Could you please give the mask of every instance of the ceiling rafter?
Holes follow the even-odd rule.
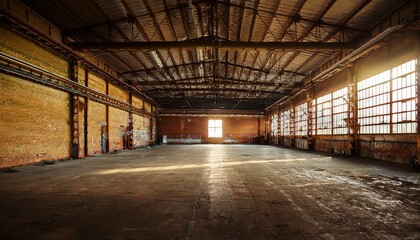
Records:
[[[230,78],[218,76],[219,77],[215,77],[216,81],[212,82],[205,80],[201,82],[196,81],[196,80],[213,78],[213,76],[207,76],[205,77],[199,77],[197,78],[193,77],[184,79],[180,79],[176,80],[177,85],[180,86],[186,85],[193,86],[197,86],[199,85],[206,86],[214,84],[218,84],[229,85],[237,86],[239,82],[242,86],[264,86],[277,87],[278,85],[274,83],[256,82],[252,82]],[[136,84],[138,84],[142,86],[159,86],[172,85],[175,83],[171,82],[147,82],[143,84],[144,83],[140,82]]]
[[[267,69],[253,68],[253,67],[245,65],[240,65],[224,60],[226,61],[218,61],[219,64],[224,64],[233,67],[244,68],[251,71],[264,73],[269,75],[270,71],[271,70]],[[154,71],[158,71],[158,69],[156,68],[148,68],[150,69],[145,69],[137,70],[126,72],[122,72],[122,74],[130,74],[134,72],[136,73],[140,73],[144,72],[148,73]],[[179,67],[197,66],[200,64],[193,62],[195,63],[190,63],[180,64],[172,66],[168,66],[164,69],[170,70],[168,69]],[[306,75],[298,72],[284,70],[285,73],[295,74],[300,76],[304,76]],[[208,64],[212,63],[212,60],[209,60],[201,62],[203,64]]]
[[[330,27],[340,28],[347,31],[363,34],[367,33],[364,30],[356,29],[340,25],[330,23],[320,20],[315,20],[299,17],[299,21],[305,22],[310,24],[314,24],[323,26]],[[244,4],[237,4],[230,2],[226,2],[218,0],[216,0],[216,3],[219,4],[224,5],[228,5],[232,7],[240,8],[252,11],[255,9]],[[294,18],[297,16],[295,15],[289,15],[281,13],[275,11],[271,11],[263,9],[259,9],[259,12],[269,14],[273,14],[277,17]],[[302,1],[305,2],[307,1]]]
[[[89,11],[77,11],[87,5],[81,0],[58,0],[51,3],[47,0],[30,1],[22,0],[30,8],[49,21],[54,22],[62,32],[65,44],[92,54],[115,68],[134,89],[150,91],[152,97],[158,99],[175,97],[180,100],[175,104],[169,103],[165,106],[195,107],[194,98],[206,98],[212,103],[229,97],[234,100],[226,106],[232,109],[255,105],[246,99],[249,94],[259,99],[268,99],[263,105],[279,99],[277,94],[300,88],[306,75],[335,55],[344,56],[369,37],[370,31],[383,19],[391,19],[396,9],[402,8],[397,0],[388,0],[393,3],[376,8],[377,4],[372,0],[362,0],[355,2],[347,2],[343,0],[325,0],[321,2],[314,0],[174,0],[157,1],[145,0],[134,2],[130,0],[111,0],[105,4],[98,0],[89,3]],[[403,0],[404,4],[416,0]]]
[[[143,5],[146,7],[147,11],[152,18],[152,21],[154,26],[156,30],[159,35],[159,38],[163,41],[165,41],[165,38],[161,30],[160,26],[157,22],[156,16],[150,6],[146,0],[142,0]],[[161,52],[155,51],[159,54],[157,54],[160,59],[160,60],[165,67],[167,67],[167,63],[165,59],[163,59],[162,54],[159,53]],[[168,51],[168,54],[171,59],[172,62],[175,63],[175,61],[171,52]],[[176,79],[175,78],[172,74],[171,72],[168,72],[169,75],[172,80]],[[181,76],[178,69],[175,69],[178,76],[181,77]]]
[[[262,37],[261,41],[263,41],[266,37],[273,22],[275,17],[275,13],[271,14],[271,15],[269,24],[265,24],[264,20],[257,14],[266,27],[263,34],[262,33]],[[274,52],[271,48],[270,50],[271,51],[267,53],[267,56],[264,63],[262,64],[261,68],[264,69],[265,69],[266,65]],[[261,51],[257,50],[257,55],[254,60],[251,66],[254,69],[257,62],[257,58],[259,58],[261,53]],[[276,9],[277,10],[280,5],[281,1],[282,0],[277,0],[274,9]],[[251,77],[252,73],[252,72],[250,72],[247,77],[248,82]],[[260,73],[258,77],[262,77],[262,73]],[[241,101],[238,101],[238,105],[240,102]]]
[[[63,10],[74,19],[77,21],[78,21],[83,24],[84,24],[84,21],[80,19],[80,17],[79,16],[75,14],[69,9],[59,1],[53,1],[53,4],[56,4],[56,6]],[[126,67],[132,70],[135,70],[119,56],[114,52],[111,52],[111,53],[115,58],[120,60]],[[92,30],[92,34],[93,32],[98,38],[105,39],[103,36],[95,31]],[[140,78],[144,80],[141,76],[137,76]],[[102,9],[98,8],[99,11],[102,11],[100,10]],[[95,4],[97,3],[95,2],[94,2]],[[117,27],[116,29],[118,29]],[[139,90],[141,90],[140,88]],[[106,15],[105,16],[106,18]]]
[[[159,71],[163,77],[167,80],[168,80],[168,76],[160,69],[160,67],[156,61],[157,60],[153,60],[149,54],[143,52],[143,53],[151,64],[156,68],[160,70]],[[136,27],[146,41],[150,41],[149,37],[148,36],[141,26],[141,25],[137,19],[134,19],[134,23],[136,26]],[[129,16],[133,16],[134,15],[132,11],[128,5],[125,0],[121,0],[121,2],[125,10]],[[156,53],[161,60],[162,58],[162,57],[160,53],[158,52]],[[159,79],[156,80],[159,81]],[[158,91],[159,93],[161,92],[159,91]]]
[[[178,91],[191,92],[201,91],[208,92],[217,92],[221,91],[230,92],[240,92],[244,93],[255,92],[260,92],[269,94],[282,95],[286,95],[286,94],[282,92],[274,91],[263,90],[253,89],[251,92],[249,89],[237,88],[221,88],[216,91],[212,88],[195,88],[189,87],[191,88],[180,88],[180,91],[176,88],[158,88],[150,90],[144,91],[147,93],[161,91],[175,91],[180,92]]]
[[[130,40],[129,39],[126,35],[120,28],[115,25],[112,26],[117,30],[117,31],[119,34],[126,42]],[[139,62],[139,64],[143,66],[144,67],[146,67],[143,62],[143,61],[140,60],[138,56],[131,51],[127,51],[130,55],[131,56]],[[96,1],[93,2],[100,12],[106,19],[110,19],[110,18],[102,9]],[[117,58],[121,60],[122,64],[123,62],[129,69],[133,70],[133,68],[116,54],[115,52],[112,52],[113,55],[119,57]],[[151,72],[149,72],[149,74],[154,80],[158,80],[157,76],[155,75]],[[140,78],[144,80],[144,78],[138,74],[134,73],[134,74]],[[138,90],[140,86],[136,85],[135,86]],[[159,92],[160,95],[163,95],[161,94],[163,93]],[[146,77],[146,81],[148,81],[147,79]]]
[[[324,16],[331,8],[336,2],[338,0],[331,0],[328,4],[319,15],[318,19],[320,19],[317,21],[321,21]],[[297,41],[298,42],[299,42],[305,39],[310,33],[317,25],[318,24],[314,23],[307,29],[307,31],[303,33],[303,35],[298,38]],[[285,69],[301,52],[302,51],[295,51],[293,55],[292,55],[284,66],[283,68]],[[282,72],[281,74],[283,74]],[[278,76],[280,76],[279,74]]]
[[[363,2],[348,15],[342,22],[343,25],[347,24],[351,19],[369,4],[372,0],[366,0]],[[317,52],[315,52],[303,63],[296,69],[296,71],[300,71],[303,67],[315,58],[319,53]],[[322,41],[327,41],[329,40],[341,30],[337,28],[334,31],[329,33]]]

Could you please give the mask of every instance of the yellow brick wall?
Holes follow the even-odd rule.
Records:
[[[150,113],[151,111],[151,104],[147,102],[145,102],[145,107],[146,111]]]
[[[80,102],[78,110],[79,110],[78,116],[79,130],[79,157],[85,157],[84,148],[85,150],[85,129],[84,127],[85,111],[87,111],[85,98],[81,97],[79,97],[79,102]]]
[[[148,118],[147,118],[140,116],[134,114],[133,117],[134,122],[133,127],[134,133],[133,131],[134,142],[134,146],[137,147],[148,145],[150,141],[150,132],[148,128],[144,125],[149,121]]]
[[[2,74],[0,82],[0,141],[2,145],[0,152],[0,167],[12,166],[45,160],[65,158],[70,157],[70,125],[69,94],[33,83]],[[43,46],[16,33],[0,26],[0,51],[64,77],[69,78],[69,65],[67,60],[48,50]],[[83,158],[86,141],[88,155],[101,152],[102,148],[101,144],[102,126],[106,124],[106,106],[80,97],[78,121],[79,125],[79,156]],[[120,125],[126,127],[129,113],[110,107],[109,120],[109,142],[110,150],[122,149]],[[106,81],[99,76],[89,71],[88,76],[88,87],[106,94]],[[150,132],[148,126],[148,120],[136,115],[135,129],[143,132],[141,145],[146,145],[150,139]],[[109,95],[123,102],[129,102],[129,93],[109,83]],[[86,81],[86,69],[79,64],[78,69],[78,82],[84,85]],[[138,108],[143,108],[143,100],[133,97],[133,105]],[[84,110],[88,113],[87,139],[85,141]],[[146,108],[150,111],[150,104],[146,104]]]
[[[85,85],[85,78],[86,70],[82,67],[79,66],[78,69],[78,82],[83,85]]]
[[[79,112],[78,114],[79,132],[79,157],[85,157],[85,150],[84,152],[85,146],[85,128],[84,124],[85,120],[85,111],[87,111],[87,102],[84,97],[79,97],[79,101],[80,103],[78,108]],[[83,67],[79,65],[78,68],[78,82],[83,85],[85,85],[86,71]]]
[[[0,51],[42,68],[67,78],[68,76],[68,62],[64,59],[47,50],[46,49],[23,37],[0,26]]]
[[[133,106],[141,109],[143,106],[143,100],[140,99],[134,96],[133,96],[132,100],[132,104]]]
[[[70,130],[69,121],[69,108],[68,110],[69,96],[67,93],[22,80],[16,78],[5,74],[0,74],[0,140],[1,144],[0,153],[0,168],[37,162],[48,159],[60,159],[69,157]]]
[[[123,149],[123,134],[126,129],[127,124],[128,120],[128,113],[122,110],[111,107],[109,109],[109,141],[110,151],[119,150]]]
[[[106,127],[106,106],[102,104],[93,101],[89,101],[88,106],[88,134],[87,138],[88,148],[88,155],[91,155],[95,153],[101,153],[101,127],[105,125]]]
[[[88,87],[98,91],[102,93],[106,93],[106,81],[100,77],[95,74],[91,72],[89,72],[88,75]]]
[[[109,84],[109,96],[110,96],[119,100],[126,103],[129,103],[129,94],[123,90],[119,88],[112,84]]]

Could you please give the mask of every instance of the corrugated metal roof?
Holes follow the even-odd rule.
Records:
[[[23,0],[24,3],[61,29],[66,37],[70,37],[78,42],[114,42],[181,41],[206,38],[212,41],[275,42],[350,42],[362,35],[398,6],[410,0],[355,0],[351,1],[345,0],[160,0],[65,0],[55,1],[39,0],[35,1]],[[249,49],[235,48],[221,49],[204,47],[190,49],[160,49],[141,50],[129,49],[92,51],[100,58],[143,89],[148,90],[148,94],[158,99],[190,96],[190,98],[223,98],[237,100],[242,97],[251,95],[270,99],[274,101],[286,91],[290,91],[295,83],[339,51],[324,49],[314,50],[296,49]],[[272,94],[266,91],[277,91]]]

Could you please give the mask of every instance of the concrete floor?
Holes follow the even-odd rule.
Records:
[[[420,174],[408,168],[381,162],[357,159],[342,159],[268,146],[248,145],[169,145],[94,157],[57,163],[52,165],[17,167],[18,172],[0,174],[0,239],[7,239],[317,239],[420,239]]]

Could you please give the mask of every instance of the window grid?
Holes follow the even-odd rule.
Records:
[[[284,136],[289,136],[290,134],[290,108],[289,110],[283,111],[282,110],[281,116],[281,120],[282,128],[281,135]]]
[[[359,82],[358,85],[358,110],[359,122],[361,126],[360,131],[361,134],[389,134],[392,128],[392,133],[415,133],[417,128],[416,119],[416,85],[415,72],[416,60],[412,60]]]
[[[316,99],[317,105],[316,117],[317,121],[316,132],[317,135],[328,135],[332,133],[332,127],[331,98],[332,94],[330,93]]]
[[[277,136],[278,132],[278,119],[277,114],[273,114],[275,115],[272,115],[271,120],[271,131],[273,136]]]
[[[411,60],[392,69],[391,82],[392,80],[392,133],[415,133],[417,128],[416,119],[416,75],[415,71],[416,65],[416,60]]]
[[[348,116],[348,103],[347,99],[348,89],[347,87],[341,89],[334,92],[333,93],[333,134],[347,134],[347,127],[346,120]]]
[[[306,136],[307,134],[307,104],[306,102],[296,107],[295,122],[295,131],[297,136]]]
[[[218,138],[222,137],[222,120],[208,120],[208,134],[209,138]]]
[[[361,134],[389,134],[392,128],[392,133],[415,133],[417,130],[416,113],[417,114],[416,106],[417,102],[416,93],[417,89],[416,72],[415,72],[417,61],[414,59],[361,81],[357,85],[358,91],[357,95],[358,99],[358,118]],[[347,129],[346,120],[348,116],[348,88],[346,87],[312,100],[312,109],[313,115],[312,124],[313,128],[312,135],[347,134]],[[286,136],[290,136],[290,109],[281,112],[272,117],[272,132]],[[301,136],[306,135],[308,127],[307,103],[303,103],[295,108],[296,112],[295,117],[295,125],[296,135]]]

